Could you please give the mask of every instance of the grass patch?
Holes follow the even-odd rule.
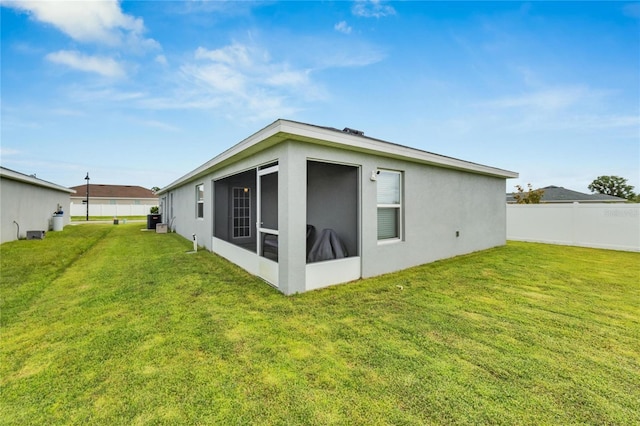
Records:
[[[176,235],[140,232],[137,224],[118,226],[66,227],[63,232],[49,233],[44,241],[17,241],[1,245],[2,343],[0,350],[0,410],[4,424],[383,424],[640,424],[640,254],[632,253],[521,243],[421,266],[402,272],[294,296],[287,297],[215,255],[204,251],[186,255],[192,243]]]

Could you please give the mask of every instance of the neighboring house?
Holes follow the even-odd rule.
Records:
[[[47,231],[51,229],[53,214],[59,210],[63,210],[63,226],[69,223],[69,214],[70,196],[74,191],[68,188],[8,169],[0,166],[0,215],[1,219],[0,242],[2,243],[26,237],[27,231]]]
[[[198,243],[267,281],[287,295],[395,271],[440,259],[506,244],[505,205],[506,179],[518,177],[517,173],[439,155],[367,137],[362,132],[348,128],[341,130],[285,120],[278,120],[159,191],[161,211],[171,228],[186,238],[196,237]]]
[[[581,203],[624,203],[628,201],[624,198],[602,194],[588,194],[579,192],[556,186],[546,186],[548,187],[541,188],[544,192],[540,201],[542,203],[572,203],[576,202]],[[512,204],[517,203],[514,197],[514,193],[508,193],[506,196],[507,203]]]
[[[158,196],[152,190],[139,186],[125,185],[89,184],[89,215],[94,216],[135,215],[147,215],[151,206],[158,206],[159,202]],[[87,191],[87,184],[71,187],[77,192],[71,198],[71,212],[73,216],[82,216],[86,214]]]

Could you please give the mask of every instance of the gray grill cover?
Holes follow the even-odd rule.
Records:
[[[346,248],[336,232],[331,229],[324,229],[314,243],[308,255],[307,262],[310,263],[347,257],[348,255]]]

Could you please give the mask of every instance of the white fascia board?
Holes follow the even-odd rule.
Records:
[[[0,168],[0,177],[8,179],[30,184],[37,186],[51,189],[72,194],[77,192],[72,189],[59,185],[31,176],[26,175],[3,167],[4,168]]]
[[[268,126],[257,132],[185,175],[158,191],[158,196],[182,184],[196,179],[227,163],[231,160],[235,161],[286,140],[297,140],[322,145],[337,147],[343,149],[394,158],[403,160],[503,178],[518,178],[518,173],[440,155],[368,137],[344,133],[339,130],[286,120],[279,119]]]

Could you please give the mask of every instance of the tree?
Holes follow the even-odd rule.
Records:
[[[151,188],[151,190],[154,194],[158,192],[161,188],[160,188],[156,186],[155,186]]]
[[[528,192],[525,192],[523,187],[519,185],[516,185],[517,193],[515,191],[513,194],[514,200],[515,198],[517,204],[539,204],[544,193],[543,189],[534,190],[529,182],[528,185]]]
[[[627,184],[627,179],[617,176],[598,176],[592,183],[588,185],[588,189],[592,192],[624,198],[628,200],[632,200],[636,197],[633,191],[634,187]]]

